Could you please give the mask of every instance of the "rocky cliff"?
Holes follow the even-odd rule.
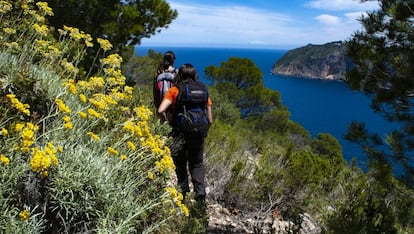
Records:
[[[352,61],[345,54],[346,50],[344,42],[332,42],[321,45],[317,45],[309,44],[306,46],[295,49],[289,51],[283,56],[273,65],[272,74],[279,75],[301,77],[307,78],[341,80],[345,80],[345,74],[353,65]]]

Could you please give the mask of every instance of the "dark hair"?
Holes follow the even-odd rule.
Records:
[[[171,64],[171,66],[174,65],[175,59],[176,59],[175,55],[172,51],[168,51],[164,54],[163,58],[162,65],[164,69],[168,68]]]
[[[176,78],[176,83],[185,83],[191,81],[196,81],[198,80],[198,76],[195,67],[191,64],[184,64],[179,68],[177,77]]]

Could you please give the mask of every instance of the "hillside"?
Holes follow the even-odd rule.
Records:
[[[307,78],[320,79],[345,80],[345,74],[353,65],[352,61],[345,55],[345,44],[339,41],[340,42],[333,42],[321,45],[317,45],[309,44],[303,47],[297,48],[289,51],[273,65],[272,74],[279,75],[301,77]]]
[[[54,14],[45,2],[0,0],[2,12],[2,29],[0,33],[0,144],[0,233],[48,234],[53,233],[120,233],[184,233],[189,234],[212,233],[414,233],[414,192],[390,175],[374,169],[365,174],[355,163],[348,165],[343,157],[341,144],[332,136],[323,132],[313,137],[301,126],[290,119],[290,113],[282,104],[280,94],[264,88],[257,68],[252,61],[234,58],[210,70],[212,74],[227,74],[231,81],[244,84],[248,81],[254,83],[242,90],[230,82],[208,87],[213,101],[214,119],[204,143],[205,176],[207,188],[206,203],[195,202],[193,193],[187,193],[185,198],[177,186],[172,155],[171,127],[167,122],[161,123],[152,105],[152,76],[162,55],[152,52],[149,56],[127,60],[118,54],[111,52],[112,44],[107,39],[95,38],[77,28],[66,26],[58,30],[60,37],[55,39],[44,18]],[[96,72],[86,73],[92,68],[80,66],[93,43],[98,47],[94,67],[98,68]],[[241,104],[261,112],[241,118]],[[127,77],[137,77],[135,85],[127,86]],[[259,78],[252,82],[252,74]]]

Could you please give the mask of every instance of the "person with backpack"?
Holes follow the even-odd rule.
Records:
[[[174,66],[176,58],[175,54],[171,51],[167,51],[163,56],[163,58],[161,62],[154,75],[153,84],[153,90],[154,104],[157,110],[165,94],[169,88],[171,88],[178,70]],[[167,110],[167,115],[170,119],[171,112]]]
[[[175,85],[168,90],[158,109],[158,113],[165,116],[165,112],[171,105],[173,116],[171,121],[172,131],[172,142],[170,146],[172,158],[176,167],[177,181],[184,198],[189,191],[190,193],[187,165],[188,163],[189,172],[191,176],[196,201],[205,202],[206,191],[205,186],[205,170],[203,160],[204,140],[207,135],[208,130],[213,121],[211,106],[212,102],[209,96],[207,87],[198,80],[197,72],[193,65],[189,64],[184,64],[179,69],[177,76]]]

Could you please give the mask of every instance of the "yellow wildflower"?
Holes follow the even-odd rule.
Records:
[[[133,93],[134,88],[130,86],[125,86],[124,89],[124,93],[128,95],[132,95]]]
[[[45,25],[39,25],[36,23],[32,25],[33,29],[38,33],[43,36],[47,36],[48,30],[49,30],[47,26]]]
[[[112,67],[116,67],[120,68],[121,66],[122,61],[123,61],[122,57],[118,54],[112,54],[100,60],[100,61],[103,66],[106,65],[110,65]]]
[[[45,50],[50,45],[50,41],[38,39],[36,39],[35,42],[36,48],[41,51]]]
[[[26,124],[17,123],[15,127],[16,131],[18,132],[22,131],[25,125]]]
[[[100,38],[97,38],[97,42],[99,43],[101,48],[105,51],[107,51],[111,49],[112,49],[112,45],[108,40]]]
[[[47,142],[45,149],[45,151],[49,154],[55,154],[57,151],[54,146],[51,142]]]
[[[87,132],[87,136],[88,134],[93,140],[98,141],[100,140],[99,136],[92,132]]]
[[[67,31],[66,31],[62,29],[58,29],[59,34],[62,36],[66,36],[67,35]]]
[[[189,211],[188,207],[184,204],[183,203],[180,207],[182,210],[184,215],[187,217],[189,216]]]
[[[27,124],[26,122],[26,127],[35,131],[39,130],[39,126],[35,125],[32,123],[28,122]]]
[[[8,135],[8,130],[4,128],[2,128],[1,131],[2,136],[5,137]]]
[[[7,1],[0,1],[0,13],[5,13],[11,11],[12,7],[12,4]]]
[[[64,115],[63,120],[65,123],[64,122],[64,127],[68,129],[72,129],[73,127],[73,122],[72,124],[71,120],[69,116],[65,116]]]
[[[133,142],[129,141],[127,141],[128,148],[134,151],[136,148],[136,147]]]
[[[87,101],[87,97],[83,94],[79,94],[79,99],[80,97],[81,102],[86,103]]]
[[[64,101],[60,99],[56,99],[55,102],[58,106],[59,110],[65,113],[69,113],[67,114],[71,113],[71,110],[65,105]]]
[[[122,74],[122,71],[119,69],[118,65],[114,65],[115,66],[112,66],[104,68],[104,73],[108,76],[114,77],[112,78],[116,80],[119,79],[121,84],[122,82],[126,79],[125,78]],[[113,65],[113,64],[108,63],[108,65]],[[116,81],[114,81],[112,82],[116,83]],[[122,63],[122,59],[121,57],[121,61]]]
[[[29,111],[30,106],[28,104],[24,104],[19,101],[14,94],[7,94],[6,97],[8,97],[15,108],[19,111],[29,116],[30,116],[30,109]]]
[[[19,213],[19,218],[24,221],[28,220],[30,218],[30,214],[31,215],[29,210],[26,209],[22,211]]]
[[[130,109],[129,107],[121,106],[120,109],[122,112],[129,113]]]
[[[4,29],[3,27],[3,31],[7,34],[15,34],[16,32],[16,30],[12,28],[5,27]]]
[[[63,147],[59,145],[57,148],[57,152],[58,150],[61,154],[63,151]]]
[[[83,80],[80,80],[77,82],[77,86],[82,90],[92,90],[90,87],[90,86],[88,82]]]
[[[105,82],[103,78],[101,77],[91,77],[88,82],[89,87],[92,88],[100,88],[104,86],[105,84]]]
[[[85,34],[85,45],[88,47],[93,47],[93,43],[91,42],[93,39],[90,34]]]
[[[46,51],[42,51],[41,53],[44,57],[49,58],[58,57],[62,55],[62,52],[57,48],[54,46],[50,45],[48,46]]]
[[[33,172],[41,172],[49,169],[51,165],[51,162],[50,157],[47,156],[45,151],[43,151],[37,148],[34,148],[32,151],[32,157],[29,162]]]
[[[135,125],[132,121],[128,121],[124,123],[123,130],[124,130],[132,134],[136,133],[135,132]]]
[[[127,158],[127,156],[125,155],[121,155],[120,158],[121,161],[125,161]]]
[[[82,32],[79,31],[79,29],[71,27],[64,25],[64,30],[69,32],[69,36],[75,40],[76,41],[82,40],[83,36]]]
[[[79,111],[77,114],[82,118],[85,119],[87,118],[87,113]]]
[[[73,123],[71,122],[67,122],[64,124],[64,128],[68,129],[72,129],[73,127]]]
[[[144,106],[139,106],[141,107],[136,107],[133,109],[136,114],[140,120],[147,121],[149,120],[152,114],[152,111],[148,108],[147,108]]]
[[[16,42],[9,42],[11,43],[7,42],[4,42],[3,44],[10,49],[17,49],[19,48],[19,44]],[[2,37],[1,38],[2,40]]]
[[[107,107],[107,103],[102,100],[99,100],[99,101],[93,98],[91,98],[90,97],[89,102],[93,105],[98,109],[103,110],[107,109],[108,105]]]
[[[64,122],[70,122],[70,117],[68,116],[64,116],[63,118]]]
[[[54,15],[53,12],[52,8],[49,7],[47,2],[37,2],[36,5],[38,6],[39,10],[43,12],[46,15],[52,16]]]
[[[56,166],[58,166],[59,162],[56,156],[55,155],[51,155],[50,158],[50,159],[53,165],[54,164]]]
[[[148,172],[148,178],[151,180],[155,179],[154,178],[154,174],[152,172]]]
[[[182,211],[186,217],[187,216],[189,215],[189,211],[187,207],[182,203],[183,197],[183,195],[177,191],[174,187],[167,187],[166,189],[171,198]]]
[[[0,162],[4,164],[2,165],[8,165],[10,162],[9,157],[8,159],[5,155],[1,154],[0,155]]]
[[[22,134],[22,138],[23,144],[24,147],[28,147],[35,143],[35,131],[32,131],[34,130],[27,127],[23,130]]]
[[[77,74],[79,71],[79,69],[73,65],[74,64],[68,61],[67,62],[67,58],[63,58],[60,64],[65,70],[71,73],[73,73]]]
[[[77,90],[74,79],[69,79],[68,81],[63,83],[64,86],[67,87],[68,87],[69,91],[71,94],[75,94],[77,91]]]
[[[99,113],[93,109],[89,108],[88,111],[88,113],[89,115],[99,119],[104,117],[103,116],[101,113]]]
[[[35,20],[40,23],[44,23],[45,21],[45,17],[36,13],[36,11],[30,10],[27,12],[32,15]]]
[[[108,147],[107,149],[108,153],[115,155],[118,155],[119,153],[117,150],[111,147]]]

